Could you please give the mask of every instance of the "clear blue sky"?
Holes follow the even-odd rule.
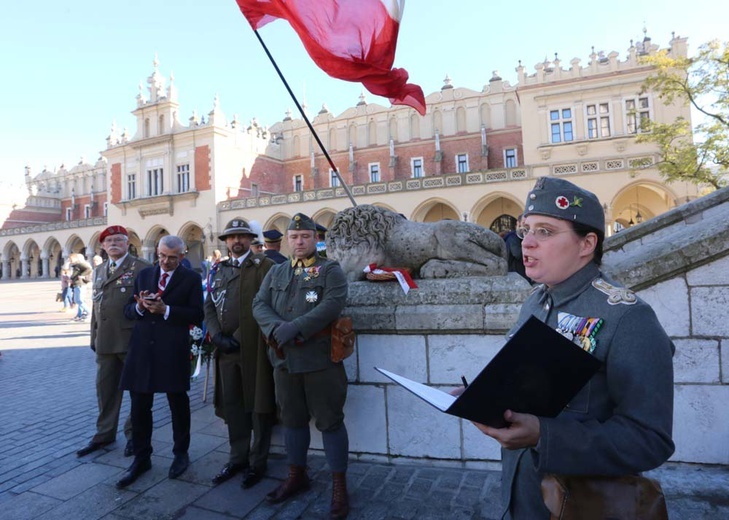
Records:
[[[133,111],[139,84],[151,74],[156,52],[165,78],[174,72],[181,108],[181,119],[185,122],[195,108],[200,115],[210,112],[215,94],[219,95],[222,110],[230,120],[236,112],[244,123],[254,117],[268,127],[282,118],[292,103],[234,0],[121,1],[71,0],[64,2],[40,0],[33,2],[9,2],[3,9],[3,27],[0,36],[0,182],[22,182],[25,164],[29,163],[35,175],[45,167],[74,166],[82,155],[93,163],[105,147],[112,121],[134,133]],[[653,42],[665,48],[673,32],[689,38],[690,52],[711,38],[728,39],[729,3],[712,0],[617,0],[600,5],[584,1],[514,2],[408,0],[404,10],[395,65],[407,69],[413,82],[421,85],[426,95],[439,89],[447,73],[455,86],[480,90],[496,69],[507,82],[516,83],[515,67],[520,58],[531,74],[536,63],[558,52],[563,64],[578,56],[585,65],[591,50],[617,51],[624,60],[631,39],[642,40],[644,24]],[[330,78],[317,69],[286,22],[277,20],[260,31],[294,90],[315,115],[324,102],[336,116],[357,102],[362,87]],[[368,101],[388,105],[388,101],[368,94]]]

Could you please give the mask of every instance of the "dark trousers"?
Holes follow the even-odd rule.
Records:
[[[96,386],[99,412],[97,420],[97,431],[92,441],[102,443],[114,442],[116,436],[123,393],[119,386],[126,353],[110,354],[96,354],[97,369]],[[131,440],[132,433],[131,414],[125,420],[124,433],[127,440]]]
[[[151,442],[153,427],[152,409],[154,398],[154,393],[142,393],[130,391],[131,399],[132,437],[135,459],[149,458],[153,451]],[[187,453],[190,443],[190,426],[191,422],[190,413],[189,398],[186,392],[166,393],[171,412],[173,435],[173,454],[178,455]]]
[[[275,422],[275,413],[266,414],[256,413],[246,409],[243,372],[238,353],[231,355],[222,355],[218,361],[218,367],[224,414],[227,425],[230,445],[230,462],[247,467],[250,466],[261,472],[265,472],[269,453],[273,426]]]

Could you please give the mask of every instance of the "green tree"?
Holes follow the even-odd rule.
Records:
[[[715,40],[701,46],[694,57],[672,57],[665,50],[643,58],[643,62],[655,66],[657,71],[643,83],[643,92],[650,90],[659,93],[660,99],[667,105],[676,102],[687,102],[702,115],[702,121],[693,131],[688,120],[680,118],[670,123],[659,123],[646,120],[641,127],[643,132],[637,137],[637,142],[652,142],[658,145],[661,158],[656,166],[667,181],[681,180],[699,184],[707,184],[719,189],[727,183],[725,176],[729,170],[729,44]]]

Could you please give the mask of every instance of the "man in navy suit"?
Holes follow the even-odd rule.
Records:
[[[134,461],[116,484],[118,488],[126,487],[151,468],[152,406],[155,393],[166,393],[172,416],[174,459],[169,471],[169,478],[178,478],[189,466],[188,450],[190,442],[190,410],[187,392],[190,387],[190,360],[189,331],[190,325],[200,325],[204,314],[201,276],[181,265],[186,248],[184,241],[176,236],[169,235],[162,238],[158,246],[158,265],[141,270],[135,282],[134,294],[124,309],[127,318],[136,320],[129,346],[121,381],[121,389],[130,391]]]

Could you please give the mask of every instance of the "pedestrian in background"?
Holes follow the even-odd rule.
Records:
[[[72,253],[69,257],[70,284],[73,292],[73,300],[77,307],[77,314],[73,321],[79,322],[83,322],[87,320],[89,316],[88,308],[86,307],[85,300],[86,295],[85,287],[92,279],[93,268],[84,258],[80,253]]]

